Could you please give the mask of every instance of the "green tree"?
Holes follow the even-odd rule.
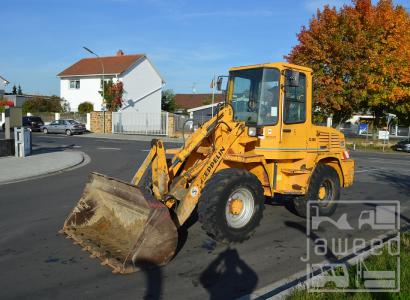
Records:
[[[399,110],[403,114],[410,114],[408,103],[410,94],[410,16],[403,6],[394,6],[391,0],[380,0],[374,6],[370,0],[353,0],[351,5],[344,5],[340,10],[326,6],[311,19],[308,27],[303,27],[298,36],[299,44],[295,46],[286,58],[289,62],[311,67],[314,72],[314,98],[315,104],[324,114],[333,114],[335,123],[339,123],[349,118],[353,112],[372,111],[376,117],[376,127],[384,118],[384,113]]]
[[[78,112],[81,113],[89,113],[93,111],[94,110],[93,103],[85,101],[85,102],[80,103],[78,107]]]
[[[13,85],[12,90],[12,94],[15,95],[17,94],[17,89],[16,85]]]
[[[162,92],[161,105],[161,109],[168,112],[174,112],[176,108],[175,97],[173,90],[169,89]]]
[[[20,85],[18,85],[17,94],[18,95],[23,95],[22,89]]]
[[[32,98],[28,100],[22,105],[23,113],[32,112],[64,112],[68,111],[67,108],[67,102],[59,97],[54,95],[50,97],[40,96],[35,96]]]

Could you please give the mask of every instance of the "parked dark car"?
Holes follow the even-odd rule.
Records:
[[[394,150],[399,151],[409,152],[410,154],[410,139],[400,140],[397,144],[396,143],[393,147]]]
[[[77,134],[81,134],[85,132],[86,128],[84,124],[78,122],[78,121],[70,119],[59,119],[61,120],[56,120],[51,122],[50,124],[42,126],[42,130],[45,134],[52,133],[64,133],[67,135]]]
[[[22,121],[22,126],[28,128],[32,131],[41,131],[41,128],[44,124],[43,120],[40,117],[36,116],[23,116]],[[3,132],[5,129],[5,123],[3,123],[2,126]]]

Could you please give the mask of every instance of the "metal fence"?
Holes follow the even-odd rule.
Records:
[[[161,114],[149,113],[144,113],[125,111],[123,112],[112,112],[112,132],[115,133],[136,134],[149,135],[168,135],[168,112],[161,112]]]
[[[43,112],[39,113],[31,113],[31,115],[40,117],[43,121],[43,122],[47,124],[55,120],[55,113],[52,113]]]
[[[359,129],[359,125],[357,124],[345,124],[339,129],[342,133],[343,132],[346,137],[361,137],[365,138],[367,134],[368,135],[376,135],[381,128],[376,128],[372,129],[370,126],[368,132],[364,131],[362,133]],[[390,136],[390,138],[400,138],[409,137],[410,135],[410,129],[409,127],[401,126],[391,126],[389,130]]]
[[[172,115],[174,122],[174,132],[177,133],[181,133],[183,132],[188,133],[192,132],[203,124],[211,119],[211,116],[199,115],[194,115],[192,119],[187,115],[173,114],[175,115]]]
[[[87,122],[87,114],[84,114],[76,112],[68,112],[64,113],[60,113],[60,119],[72,119],[84,124],[88,123]]]
[[[174,132],[183,132],[185,126],[185,131],[190,131],[192,126],[192,119],[191,121],[188,115],[184,115],[174,114],[172,115],[174,122]]]

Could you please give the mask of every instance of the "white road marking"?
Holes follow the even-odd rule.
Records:
[[[359,170],[356,171],[355,169],[355,173],[358,173],[367,172],[379,170],[380,169],[375,168],[373,169],[371,169]]]
[[[121,148],[109,147],[97,147],[97,149],[102,150],[121,150]]]
[[[58,136],[47,136],[43,135],[45,136],[37,136],[35,137],[42,138],[57,138],[64,139],[68,137]]]
[[[151,150],[149,149],[144,149],[139,151],[145,152],[149,152]]]
[[[82,148],[82,146],[76,145],[74,145],[73,148]]]

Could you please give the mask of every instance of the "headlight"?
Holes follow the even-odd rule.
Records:
[[[256,127],[249,127],[248,130],[248,135],[254,137],[256,136],[257,132]]]

